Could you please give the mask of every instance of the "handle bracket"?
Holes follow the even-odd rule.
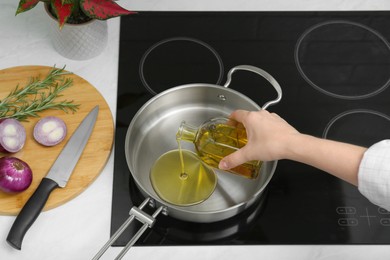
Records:
[[[120,236],[133,221],[135,219],[142,223],[143,225],[126,245],[115,259],[116,260],[122,259],[127,252],[136,242],[147,229],[152,227],[156,221],[156,217],[161,213],[166,214],[166,207],[161,206],[151,215],[148,214],[141,210],[147,205],[153,205],[156,203],[152,199],[146,198],[139,207],[133,206],[129,213],[129,217],[118,229],[94,257],[92,260],[98,260],[106,251]]]

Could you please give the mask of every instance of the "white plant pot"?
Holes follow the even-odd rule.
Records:
[[[48,15],[50,16],[51,38],[54,49],[60,54],[65,57],[74,60],[87,60],[95,57],[102,53],[107,45],[108,37],[108,30],[107,21],[98,20],[94,20],[81,24],[66,24],[60,29],[57,21],[48,10],[47,5],[45,5],[45,9]]]

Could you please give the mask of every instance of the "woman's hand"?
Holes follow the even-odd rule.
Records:
[[[251,160],[269,161],[283,159],[285,158],[288,147],[287,148],[288,140],[294,135],[300,134],[299,132],[278,115],[274,113],[269,113],[267,110],[253,111],[236,110],[229,117],[243,124],[247,133],[248,142],[244,147],[221,160],[218,168],[227,170]]]

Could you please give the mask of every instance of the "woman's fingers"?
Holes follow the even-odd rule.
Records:
[[[219,165],[219,169],[226,170],[228,170],[235,167],[240,165],[243,164],[248,161],[245,157],[245,149],[244,147],[239,150],[225,157],[220,161]]]

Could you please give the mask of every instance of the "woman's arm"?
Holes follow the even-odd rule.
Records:
[[[329,173],[356,186],[358,185],[358,176],[359,166],[366,148],[354,145],[314,137],[308,135],[300,134],[289,139],[287,146],[289,151],[286,151],[285,158],[307,164]]]

